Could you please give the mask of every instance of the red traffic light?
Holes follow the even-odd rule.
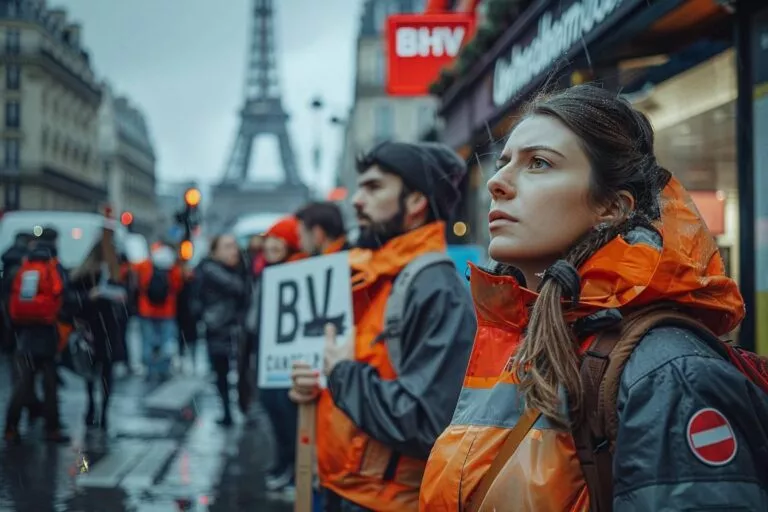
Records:
[[[127,211],[121,214],[121,223],[126,226],[132,224],[134,219],[132,213]]]
[[[195,188],[190,188],[185,192],[184,199],[186,204],[191,207],[195,207],[198,206],[201,200],[201,193],[199,189]]]

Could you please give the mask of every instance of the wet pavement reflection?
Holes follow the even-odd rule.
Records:
[[[200,392],[192,403],[175,411],[149,410],[144,406],[151,395],[158,392],[158,385],[146,383],[138,376],[115,381],[110,410],[110,427],[108,433],[85,429],[83,422],[86,401],[83,381],[63,370],[64,386],[60,391],[62,419],[73,439],[69,446],[48,445],[42,442],[42,425],[22,423],[23,444],[19,446],[0,445],[0,511],[45,511],[90,512],[133,511],[141,512],[166,511],[247,511],[281,512],[292,510],[292,503],[285,497],[268,495],[264,485],[264,474],[272,456],[273,436],[264,412],[257,405],[251,422],[246,425],[243,417],[236,418],[237,424],[227,430],[218,425],[219,405],[212,385],[206,386],[209,377],[196,377]],[[7,405],[9,390],[4,385],[0,390],[0,404]],[[2,359],[0,378],[9,383],[6,360]]]

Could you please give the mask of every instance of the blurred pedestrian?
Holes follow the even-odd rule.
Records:
[[[275,433],[277,455],[275,463],[268,473],[266,480],[266,486],[269,491],[277,491],[292,487],[294,480],[294,464],[296,452],[297,408],[290,400],[284,389],[259,389],[261,401],[267,412]],[[300,249],[298,220],[292,216],[278,220],[267,232],[264,244],[264,254],[266,265],[271,266],[301,259],[306,256]],[[262,292],[260,300],[277,300],[273,297],[265,297]]]
[[[147,371],[147,378],[166,378],[170,375],[171,361],[176,348],[177,332],[176,314],[177,310],[177,298],[183,284],[182,268],[180,259],[172,247],[162,242],[152,247],[150,258],[138,264],[134,268],[138,278],[139,288],[138,309],[143,345],[143,361]]]
[[[299,224],[300,243],[303,252],[310,255],[331,254],[349,249],[341,209],[334,202],[313,202],[300,209],[296,214]]]
[[[243,323],[247,300],[248,287],[239,249],[235,236],[226,234],[214,237],[211,243],[209,255],[199,266],[201,316],[211,364],[216,376],[217,389],[222,400],[223,416],[218,422],[226,427],[233,424],[230,404],[228,376],[231,370],[231,360],[236,357],[244,335]],[[250,391],[243,386],[238,384],[238,393],[247,395],[240,401],[247,400]],[[239,382],[247,382],[248,375],[238,374]]]

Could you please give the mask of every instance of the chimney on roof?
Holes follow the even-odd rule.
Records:
[[[49,19],[51,20],[51,24],[54,29],[58,31],[63,29],[66,22],[66,11],[62,9],[53,9],[48,11]]]
[[[76,48],[80,48],[80,41],[82,29],[80,24],[76,23],[73,23],[66,26],[65,35],[70,45]]]

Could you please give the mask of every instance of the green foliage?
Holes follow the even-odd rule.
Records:
[[[523,11],[531,4],[533,0],[485,0],[487,3],[485,21],[476,31],[473,39],[465,44],[456,59],[452,67],[443,69],[438,78],[429,88],[431,94],[441,97],[453,84],[457,80],[469,73],[474,66],[495,44]]]

